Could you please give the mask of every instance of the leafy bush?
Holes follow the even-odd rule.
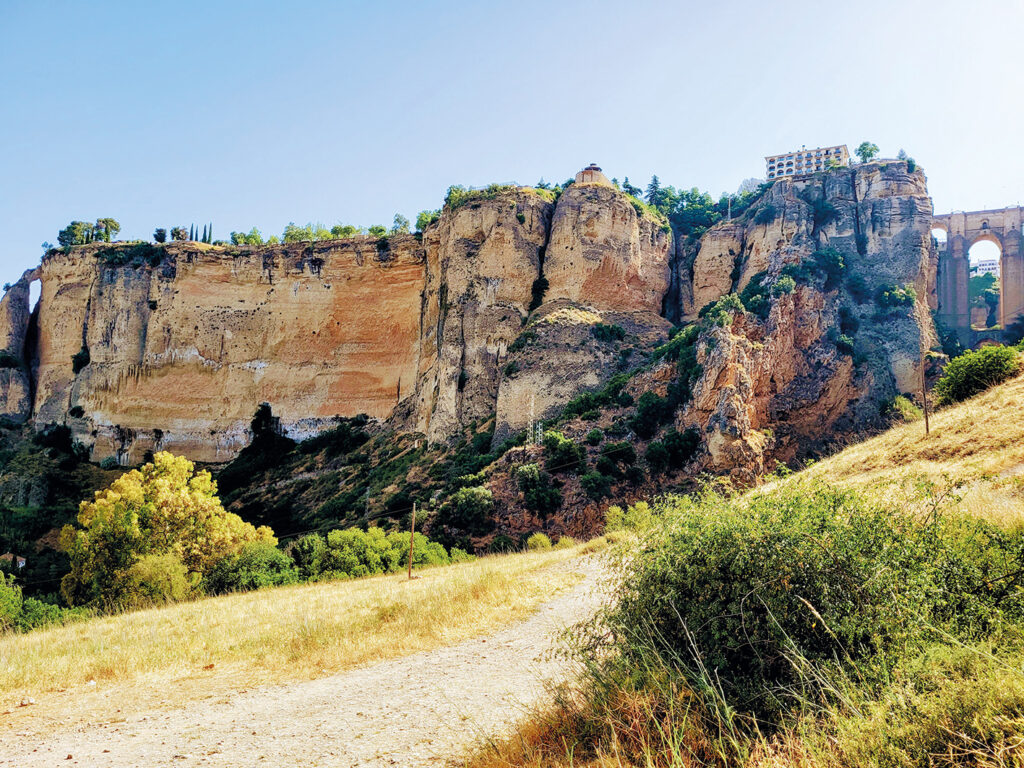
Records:
[[[940,405],[960,402],[1012,377],[1021,370],[1021,356],[1013,347],[997,346],[989,346],[962,354],[948,363],[935,387],[935,394]]]
[[[599,500],[609,495],[611,491],[611,479],[597,471],[592,471],[583,475],[580,479],[580,485],[589,498]]]
[[[740,294],[740,300],[745,309],[763,319],[768,316],[770,309],[770,304],[767,297],[769,289],[765,282],[767,278],[767,272],[762,271],[755,274]]]
[[[627,530],[641,532],[647,530],[660,515],[645,501],[640,501],[624,509],[616,505],[611,506],[606,510],[605,519],[605,531],[614,531]]]
[[[526,544],[527,551],[540,551],[552,549],[552,543],[549,537],[542,532],[537,532],[528,537]]]
[[[586,442],[590,445],[598,445],[602,441],[604,434],[601,429],[595,428],[590,430],[585,437]]]
[[[777,217],[777,210],[775,206],[769,203],[767,203],[760,207],[753,218],[754,223],[758,225],[765,225],[770,223]]]
[[[889,286],[880,286],[875,293],[875,300],[879,307],[884,308],[895,308],[909,306],[913,306],[916,300],[916,291],[913,286],[907,285],[901,288],[899,286],[891,285]]]
[[[81,527],[65,526],[60,537],[61,548],[69,554],[71,571],[61,581],[61,593],[69,605],[86,604],[114,609],[134,602],[132,567],[145,556],[171,554],[183,562],[191,578],[202,578],[222,559],[239,551],[246,544],[253,541],[276,542],[269,527],[257,529],[234,514],[225,511],[215,493],[216,487],[208,471],[195,471],[192,461],[159,451],[152,462],[122,475],[107,490],[97,493],[93,501],[82,503],[77,519]]]
[[[630,420],[630,426],[638,436],[644,439],[652,438],[662,424],[670,419],[673,414],[672,404],[665,398],[659,396],[652,392],[644,392],[637,401],[636,412]]]
[[[631,443],[624,441],[607,443],[601,450],[602,457],[606,457],[615,462],[625,465],[632,465],[636,460],[636,451]]]
[[[895,664],[920,650],[937,635],[964,641],[1005,618],[1024,619],[1024,552],[1020,534],[1010,535],[978,519],[936,513],[923,523],[891,509],[877,507],[852,492],[822,487],[799,487],[732,500],[711,493],[672,500],[659,526],[650,529],[643,545],[625,564],[616,604],[592,638],[591,652],[610,637],[623,669],[675,669],[692,691],[710,690],[702,670],[714,670],[714,682],[725,706],[753,714],[770,727],[791,707],[809,699],[820,704],[834,701],[833,681],[845,674],[869,691],[889,681]]]
[[[76,375],[90,363],[90,353],[88,347],[84,343],[79,352],[75,353],[71,358],[72,362],[73,373]]]
[[[562,496],[560,490],[552,485],[551,478],[547,473],[542,472],[536,464],[530,463],[516,467],[515,474],[518,486],[524,497],[524,505],[529,509],[546,516],[559,508],[562,503]]]
[[[791,277],[783,275],[774,283],[771,289],[771,295],[776,297],[793,293],[796,287],[795,280]]]
[[[206,590],[213,594],[260,589],[266,587],[297,583],[299,579],[299,572],[292,559],[272,543],[264,541],[247,543],[239,553],[226,557],[218,562],[205,579]]]
[[[120,465],[116,456],[107,456],[102,459],[99,464],[100,468],[108,471],[118,469]]]
[[[128,570],[129,588],[128,604],[133,607],[144,607],[156,604],[181,601],[187,599],[191,591],[192,586],[185,566],[178,557],[172,554],[155,554],[142,557]]]
[[[324,537],[316,533],[312,533],[301,537],[290,547],[290,554],[295,563],[301,578],[307,580],[315,579],[324,571],[327,554],[327,545]]]
[[[618,325],[614,324],[596,323],[591,327],[591,331],[596,340],[603,342],[611,342],[621,340],[626,336],[625,329]]]
[[[915,404],[908,397],[901,395],[896,396],[883,407],[883,413],[895,421],[908,423],[923,419],[923,410]]]
[[[560,432],[553,430],[548,430],[544,432],[542,441],[547,457],[545,468],[549,471],[553,472],[576,473],[582,471],[585,467],[585,455],[583,449],[573,441],[565,436]]]
[[[453,494],[442,509],[441,518],[442,522],[455,528],[474,534],[482,534],[493,528],[493,522],[491,518],[494,506],[493,495],[489,489],[482,487],[461,488]]]
[[[846,355],[853,355],[854,351],[854,341],[851,336],[844,334],[839,334],[836,339],[836,347],[839,352]]]
[[[732,293],[706,305],[699,311],[698,315],[702,320],[702,326],[706,328],[716,327],[726,327],[732,323],[734,313],[746,311],[744,305],[738,294]]]
[[[62,624],[90,617],[92,612],[79,608],[66,609],[55,604],[29,597],[24,597],[20,586],[16,584],[16,577],[0,572],[0,635],[12,631],[24,632],[56,624]]]
[[[572,537],[567,535],[563,535],[558,539],[553,548],[557,550],[569,549],[577,545],[577,540]]]
[[[508,348],[508,354],[513,354],[523,349],[529,344],[537,339],[537,333],[529,328],[520,333]]]

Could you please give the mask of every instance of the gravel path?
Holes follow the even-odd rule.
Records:
[[[542,606],[532,618],[487,637],[306,682],[260,688],[230,696],[226,701],[204,702],[177,710],[131,715],[123,722],[90,724],[53,732],[42,743],[28,734],[0,733],[0,766],[232,766],[440,766],[480,738],[512,725],[543,693],[543,680],[566,675],[566,662],[548,657],[561,628],[592,613],[601,600],[599,563],[594,556],[559,565],[586,573],[584,581]]]

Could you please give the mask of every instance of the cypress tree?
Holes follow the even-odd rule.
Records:
[[[189,241],[195,241],[195,228],[194,224],[190,224],[189,237]]]
[[[201,237],[201,242],[206,244],[207,240],[207,229],[205,225],[204,224],[204,229],[203,229]]]
[[[208,238],[207,242],[212,245],[212,221],[208,226]]]

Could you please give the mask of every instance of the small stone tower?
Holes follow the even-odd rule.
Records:
[[[607,177],[602,173],[602,169],[595,164],[591,164],[576,174],[574,183],[579,184],[595,184],[607,186],[612,186]]]

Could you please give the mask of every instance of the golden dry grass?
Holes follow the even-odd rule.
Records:
[[[962,499],[962,509],[1008,527],[1024,524],[1024,376],[1019,376],[963,403],[943,409],[931,415],[929,436],[925,436],[923,420],[904,424],[846,449],[792,476],[787,482],[813,481],[864,490],[880,498],[900,502],[912,497],[921,484],[932,484],[942,492],[950,492]],[[770,490],[775,484],[764,485],[762,490]]]
[[[225,596],[91,620],[52,629],[0,636],[0,701],[10,707],[24,696],[36,697],[51,691],[56,709],[66,688],[80,691],[118,687],[118,698],[104,705],[134,708],[159,704],[166,697],[177,703],[259,684],[311,678],[376,661],[455,643],[525,617],[539,604],[580,578],[571,567],[549,568],[579,555],[579,549],[487,557],[469,563],[424,570],[410,583],[402,574],[350,581],[300,585]]]

